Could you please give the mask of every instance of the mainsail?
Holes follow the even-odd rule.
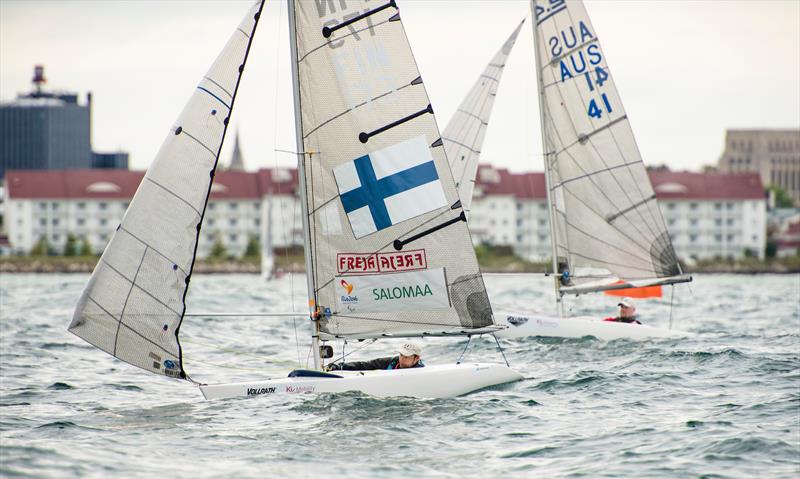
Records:
[[[492,311],[473,249],[464,215],[425,87],[419,73],[394,0],[383,3],[372,1],[299,1],[294,4],[297,79],[299,84],[300,124],[306,199],[312,292],[309,297],[320,313],[319,328],[322,339],[435,334],[458,334],[493,329]]]
[[[520,30],[524,22],[524,20],[515,29],[492,59],[460,105],[453,117],[445,128],[442,138],[453,175],[464,210],[469,213],[478,167],[479,159],[497,91],[508,57],[515,43]]]
[[[185,297],[191,277],[201,225],[233,103],[261,10],[263,2],[251,8],[195,91],[168,135],[135,194],[122,221],[99,261],[78,303],[69,330],[88,342],[120,359],[154,373],[185,379],[178,333],[185,310]]]
[[[623,106],[597,35],[582,2],[557,0],[535,1],[531,2],[536,18],[534,29],[543,125],[545,163],[554,245],[554,266],[560,274],[560,293],[573,293],[688,281],[682,272]]]

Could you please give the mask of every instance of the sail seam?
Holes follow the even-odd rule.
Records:
[[[129,282],[138,289],[147,295],[170,311],[179,316],[182,315],[181,314],[165,303],[146,290],[141,286],[136,283],[135,281],[128,278],[121,272],[107,262],[107,261],[100,259],[106,265],[112,270],[118,274],[124,279]],[[138,275],[138,268],[137,273]]]
[[[593,43],[599,43],[599,38],[595,35],[594,39],[585,42],[570,49],[566,51],[561,55],[553,58],[548,62],[548,64],[543,67],[543,69],[559,62],[564,58],[568,57],[568,56],[584,47]]]
[[[620,252],[630,255],[630,256],[646,263],[649,263],[649,260],[635,255],[631,252],[618,247],[604,240],[585,231],[577,226],[573,223],[565,219],[565,223],[572,227],[576,231],[585,235],[590,238],[594,239],[601,243],[605,244],[615,249]]]
[[[321,123],[312,129],[306,134],[304,135],[304,139],[308,138],[308,137],[319,129],[331,122],[345,115],[354,111],[359,108],[369,104],[372,102],[399,91],[414,85],[414,83],[407,83],[396,89],[388,91],[369,100],[363,102],[347,110],[337,114],[329,119]]]
[[[247,39],[250,39],[250,34],[249,34],[240,28],[237,28],[237,30],[243,34]],[[257,25],[257,22],[256,23]]]
[[[482,153],[480,151],[476,150],[469,146],[465,144],[455,140],[448,138],[441,138],[445,141],[448,141],[463,147],[474,153],[478,154]]]
[[[178,267],[183,274],[187,276],[187,272],[173,260],[148,243],[143,240],[134,234],[129,230],[127,230],[124,226],[120,225],[120,230],[125,232],[145,246],[150,248],[153,251],[161,256],[172,264]],[[102,260],[102,257],[99,259]]]
[[[116,333],[115,332],[114,351],[113,355],[116,356],[120,325],[122,324],[122,319],[124,316],[127,305],[129,299],[135,283],[137,277],[145,258],[147,253],[148,247],[145,247],[143,252],[135,274],[121,310]],[[121,273],[112,267],[106,262],[104,262],[107,266],[125,278]]]
[[[207,76],[203,79],[207,80],[212,83],[225,93],[230,97],[232,96],[230,92],[224,87],[210,77]]]
[[[121,325],[132,331],[164,352],[170,355],[175,355],[166,349],[162,346],[143,336],[139,333],[131,328],[128,324],[122,323],[121,319],[117,319],[114,315],[107,310],[92,297],[89,295],[85,296],[93,303],[111,318],[118,321]],[[112,355],[116,357],[113,353]]]
[[[189,133],[185,130],[182,129],[181,132],[185,134],[190,138],[192,139],[216,157],[216,155],[214,151],[203,143],[198,139]]]
[[[571,252],[572,255],[580,257],[593,262],[622,267],[632,269],[639,271],[647,272],[651,272],[652,270],[623,264],[610,261],[602,260],[602,259],[589,256],[579,253]],[[635,279],[635,277],[628,277],[632,279]]]
[[[632,205],[625,209],[617,213],[606,218],[607,222],[611,223],[619,217],[624,215],[628,212],[634,210],[643,205],[651,201],[656,199],[656,195],[654,194],[651,196],[643,199],[637,203]]]
[[[569,183],[594,176],[598,174],[611,171],[615,169],[622,168],[634,165],[640,163],[637,161],[626,163],[586,173],[582,175],[564,180],[555,185],[550,188],[550,191],[554,191],[555,189],[563,186]]]
[[[336,40],[341,40],[365,31],[370,29],[374,29],[385,24],[391,21],[387,19],[387,20],[356,30],[344,35],[336,37]],[[330,42],[326,42],[316,47],[313,48],[298,58],[297,62],[298,64],[304,61],[306,57],[315,52],[321,49],[330,45]]]
[[[196,213],[200,216],[200,213],[190,202],[185,199],[181,197],[176,193],[164,186],[149,177],[145,176],[145,179],[151,183],[162,189],[176,198],[185,204],[189,207]]]
[[[487,123],[487,122],[477,115],[466,110],[459,108],[457,111],[468,116],[478,120],[482,123]]]
[[[205,92],[217,100],[230,110],[230,106],[224,101],[216,95],[207,89],[201,86],[197,86],[197,90],[198,89]]]

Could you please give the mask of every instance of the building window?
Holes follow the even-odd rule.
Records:
[[[54,202],[52,202],[51,205],[51,209],[55,210],[58,209],[58,203]]]
[[[720,203],[715,203],[714,206],[715,210],[721,210],[722,208],[722,204]]]
[[[58,226],[60,222],[58,218],[53,218],[52,221],[53,226]]]
[[[547,222],[548,221],[544,219],[540,219],[538,220],[538,224],[541,228],[542,227],[546,226]]]
[[[78,218],[77,221],[77,225],[79,226],[83,226],[85,224],[85,220],[82,218]]]
[[[53,242],[59,242],[60,240],[60,235],[58,234],[54,234],[52,237]]]
[[[722,235],[720,234],[716,234],[714,237],[716,242],[721,242],[722,240]]]
[[[726,209],[728,210],[732,210],[734,208],[734,204],[730,202],[726,203]]]
[[[101,210],[106,210],[107,208],[107,203],[103,202],[101,202],[98,204],[98,208]]]
[[[236,210],[238,207],[238,203],[232,202],[230,203],[229,204],[229,209],[234,210]]]
[[[99,221],[99,225],[102,226],[106,226],[107,224],[107,219],[103,218],[102,217]]]
[[[254,203],[253,205],[253,209],[256,210],[260,210],[260,204],[258,203]]]
[[[671,218],[668,221],[668,226],[674,226],[676,222],[676,220]]]
[[[733,218],[729,218],[726,220],[726,224],[729,226],[732,226],[734,224],[734,220]]]
[[[231,218],[229,221],[230,226],[236,226],[238,221],[237,220],[236,218]]]
[[[690,237],[690,242],[694,243],[698,241],[697,240],[698,236],[695,234],[690,234],[689,239]]]
[[[123,210],[127,210],[129,206],[129,204],[130,203],[126,202],[122,204],[122,208]]]
[[[698,224],[698,219],[691,219],[690,222],[691,226],[697,226]]]
[[[734,238],[734,235],[732,234],[728,234],[726,238],[729,243],[733,242]]]
[[[47,222],[45,218],[42,218],[39,220],[40,226],[46,226]],[[22,224],[22,220],[19,220],[18,224]]]
[[[234,234],[230,235],[229,234],[229,239],[231,243],[236,243],[238,239],[238,236]]]
[[[255,218],[257,219],[254,219],[254,225],[256,226],[260,226],[261,223],[259,218]]]
[[[76,205],[77,209],[82,210],[85,208],[85,203],[83,202],[78,202]]]
[[[210,201],[207,205],[207,209],[209,210],[213,210],[215,206],[215,204],[211,202]]]
[[[671,203],[667,203],[667,205],[666,205],[668,210],[675,210],[677,204],[669,202]]]
[[[722,224],[722,220],[718,218],[716,219],[715,220],[715,225],[717,226],[721,226]]]
[[[43,202],[38,203],[39,210],[46,210],[47,204]]]
[[[698,203],[693,202],[691,203],[690,204],[690,209],[693,210],[697,210],[698,206]]]

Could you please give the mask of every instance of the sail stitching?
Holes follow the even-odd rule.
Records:
[[[306,134],[304,135],[304,139],[308,138],[312,134],[324,126],[342,116],[352,112],[359,108],[393,93],[397,92],[415,84],[411,82],[398,87],[397,89],[388,91],[369,100],[363,102],[326,120],[321,123],[312,129]]]
[[[134,234],[129,230],[128,230],[123,226],[121,224],[119,229],[123,231],[141,243],[145,246],[150,248],[153,251],[161,256],[169,262],[175,266],[177,266],[184,275],[188,275],[186,271],[179,265],[174,261],[154,247]],[[100,259],[102,262],[102,257]]]
[[[577,176],[569,178],[570,179],[563,180],[550,188],[550,191],[553,191],[557,188],[563,186],[572,182],[587,178],[591,176],[597,175],[601,173],[608,172],[612,170],[620,168],[624,168],[639,163],[637,160],[633,162],[625,163],[618,165],[588,172],[582,175]]]
[[[196,213],[200,216],[200,211],[190,203],[190,202],[183,198],[173,191],[145,175],[145,179],[156,186],[162,189],[166,192],[170,194],[185,204],[189,207]]]
[[[93,298],[87,294],[86,298],[88,299],[110,317],[116,320],[123,326],[132,331],[144,339],[144,340],[149,342],[167,354],[174,355],[174,354],[166,349],[162,346],[143,336],[129,326],[121,322],[121,319],[118,320],[114,315],[107,310],[101,305]],[[116,355],[112,354],[113,355],[116,357]]]
[[[249,34],[240,28],[237,28],[237,30],[243,34],[247,39],[250,39],[250,34]]]
[[[572,222],[571,222],[565,218],[565,222],[570,226],[576,231],[581,233],[592,239],[596,240],[600,243],[604,244],[615,249],[620,252],[628,255],[636,259],[644,262],[649,264],[650,260],[639,256],[634,254],[630,251],[623,249],[608,242],[584,230]],[[642,249],[643,252],[647,250]]]
[[[216,159],[217,157],[214,151],[203,143],[200,140],[189,133],[184,129],[181,129],[181,133],[185,134],[196,142],[201,146],[211,153]]]
[[[129,282],[138,289],[147,295],[170,311],[179,316],[182,315],[181,314],[146,290],[135,282],[128,278],[121,272],[109,263],[101,258],[101,261],[112,270],[118,274],[124,279]],[[138,275],[138,268],[137,273]]]
[[[211,77],[205,76],[204,79],[207,80],[212,83],[220,89],[230,97],[232,96],[230,92],[228,90],[213,79]]]
[[[579,134],[575,141],[566,146],[562,147],[562,149],[554,153],[556,156],[578,144],[586,144],[592,136],[609,128],[618,123],[627,119],[627,115],[624,115],[603,125],[587,134]],[[632,165],[642,161],[638,159],[632,162],[626,163],[624,165]],[[625,156],[620,153],[623,160]],[[600,158],[599,151],[598,153],[598,158]]]
[[[136,280],[147,253],[148,248],[145,247],[133,279],[131,282],[131,285],[127,294],[119,317],[118,322],[117,330],[115,334],[114,347],[114,351],[113,355],[116,356],[120,325],[122,324],[122,320],[124,316],[126,307],[132,291]],[[109,265],[105,261],[104,263],[106,264],[113,270],[120,274],[123,278],[128,279],[118,271]]]

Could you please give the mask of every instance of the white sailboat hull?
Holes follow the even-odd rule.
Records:
[[[549,316],[528,314],[494,314],[495,323],[508,327],[494,334],[498,337],[507,339],[533,336],[575,338],[590,336],[603,340],[627,339],[636,340],[679,337],[688,335],[688,333],[674,330],[658,328],[645,325],[604,321],[590,317],[578,317],[562,318]]]
[[[336,393],[350,391],[358,391],[378,397],[400,396],[422,398],[448,398],[463,395],[484,388],[517,381],[524,378],[521,374],[503,365],[480,363],[464,363],[460,364],[428,366],[421,368],[390,370],[358,371],[336,371],[335,374],[342,377],[283,377],[237,383],[199,386],[206,400],[242,397],[289,395],[303,393]]]

